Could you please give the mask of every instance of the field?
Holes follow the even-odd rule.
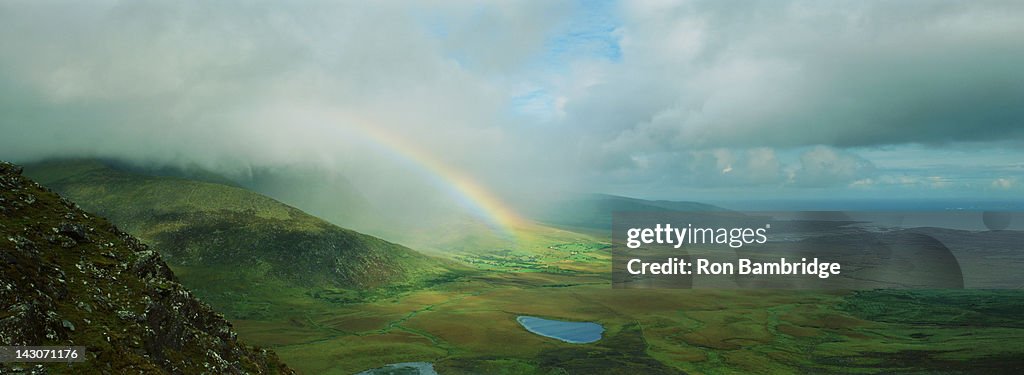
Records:
[[[432,362],[440,373],[579,373],[608,372],[631,373],[844,373],[915,372],[924,373],[1003,372],[1024,366],[1024,346],[1006,344],[1024,342],[1024,322],[1019,313],[1024,305],[1024,293],[1017,291],[904,291],[824,292],[779,290],[620,290],[609,287],[607,245],[599,239],[565,231],[561,239],[551,233],[527,237],[516,247],[476,253],[457,253],[452,256],[478,269],[413,290],[353,294],[345,291],[308,292],[266,285],[244,294],[211,294],[201,289],[195,291],[233,322],[243,340],[275,349],[285,362],[306,373],[348,374],[392,363],[418,361]],[[604,324],[605,338],[593,344],[570,344],[528,333],[514,319],[520,314]]]

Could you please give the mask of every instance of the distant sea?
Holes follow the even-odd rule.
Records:
[[[983,199],[973,200],[958,199],[954,200],[893,199],[847,199],[825,200],[767,200],[714,201],[706,202],[727,209],[739,211],[955,211],[959,210],[968,211],[1024,211],[1024,199],[1012,201],[1008,200],[987,200]]]

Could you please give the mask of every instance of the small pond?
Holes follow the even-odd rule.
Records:
[[[520,316],[516,319],[524,328],[531,332],[539,335],[556,339],[571,343],[589,343],[597,341],[601,339],[604,329],[602,325],[590,322],[578,322],[554,320],[528,316]]]
[[[428,362],[406,362],[404,363],[399,363],[389,364],[379,368],[366,370],[355,375],[439,375],[434,369],[433,364]]]

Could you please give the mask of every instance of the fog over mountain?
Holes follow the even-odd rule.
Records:
[[[100,1],[5,1],[0,8],[0,159],[24,162],[55,157],[121,158],[143,166],[197,166],[250,182],[256,171],[295,167],[343,177],[361,197],[385,211],[451,205],[451,169],[508,199],[513,193],[557,191],[603,192],[648,198],[685,200],[819,197],[1020,198],[1024,166],[1024,50],[1024,3],[1008,1],[849,2],[604,2],[583,8],[579,2],[526,2],[483,4],[455,2],[300,3]]]

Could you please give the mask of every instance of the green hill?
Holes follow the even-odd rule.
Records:
[[[116,373],[293,373],[271,352],[251,347],[238,341],[231,325],[182,286],[160,256],[104,219],[83,211],[75,205],[20,175],[22,169],[0,161],[0,320],[0,345],[18,345],[85,346],[84,362],[38,364],[31,366],[26,363],[0,363],[0,373],[62,373],[85,374]]]
[[[230,303],[255,293],[282,294],[270,289],[295,288],[306,291],[329,290],[349,297],[365,294],[367,290],[377,291],[415,287],[435,279],[448,277],[452,266],[444,261],[421,254],[400,245],[339,227],[258,193],[225,184],[166,176],[145,175],[112,166],[108,163],[91,160],[59,160],[27,165],[24,172],[46,186],[78,202],[86,209],[104,215],[124,230],[151,244],[180,275],[183,283],[217,306],[221,302]]]

